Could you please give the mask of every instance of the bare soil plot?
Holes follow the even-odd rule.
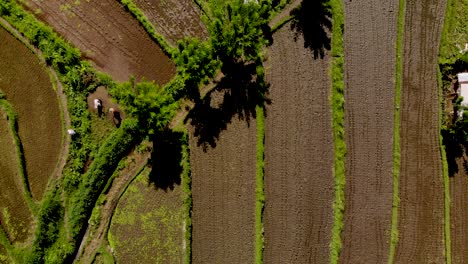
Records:
[[[49,178],[53,173],[58,161],[62,146],[62,125],[57,93],[53,90],[49,76],[37,57],[25,46],[6,31],[0,27],[0,81],[0,90],[4,91],[8,100],[12,105],[18,117],[18,131],[23,147],[29,184],[34,199],[40,200],[45,189]]]
[[[344,45],[345,65],[345,125],[347,153],[345,172],[346,183],[345,188],[345,202],[344,225],[342,236],[343,243],[340,261],[344,263],[385,263],[389,257],[393,188],[393,152],[395,96],[395,77],[398,0],[384,1],[345,1],[344,9],[345,13]]]
[[[468,158],[466,155],[457,161],[459,169],[457,173],[450,178],[451,211],[451,230],[452,252],[452,263],[460,264],[465,262],[468,258],[468,222],[466,221],[468,218],[468,209],[465,202],[468,201],[468,193],[466,189],[468,185],[468,175],[464,168]]]
[[[171,190],[156,189],[154,185],[150,184],[148,175],[150,171],[147,169],[129,186],[120,200],[112,219],[111,225],[108,238],[111,246],[114,247],[114,254],[118,263],[183,263],[185,251],[183,247],[185,240],[184,219],[184,210],[181,197],[182,193],[180,186],[176,186]]]
[[[126,81],[132,74],[138,79],[144,77],[148,80],[154,80],[160,84],[167,82],[175,73],[174,65],[157,44],[153,42],[144,29],[118,1],[112,0],[89,1],[53,0],[38,1],[34,0],[29,0],[25,5],[42,20],[50,25],[58,32],[83,52],[83,56],[92,60],[96,65],[98,69],[109,73],[117,81]]]
[[[206,27],[201,20],[201,12],[193,0],[134,0],[135,4],[143,11],[150,21],[155,27],[157,31],[173,44],[176,44],[178,40],[182,39],[185,37],[195,37],[203,40],[208,37],[208,33]]]
[[[31,222],[32,222],[31,213],[24,199],[25,195],[21,176],[19,170],[19,161],[15,143],[6,114],[0,107],[0,195],[0,222],[8,237],[11,242],[21,242],[27,239],[30,234]],[[3,252],[0,249],[0,254]],[[1,255],[0,262],[1,264]]]
[[[255,189],[256,163],[256,125],[251,121],[249,127],[246,122],[234,117],[225,130],[222,131],[214,148],[209,147],[205,152],[198,142],[197,138],[191,133],[190,138],[193,209],[192,218],[193,228],[192,241],[193,263],[254,263],[255,219]]]
[[[304,47],[304,37],[299,33],[295,41],[295,32],[291,28],[291,23],[288,23],[273,36],[273,44],[268,50],[269,57],[266,63],[266,74],[270,89],[268,97],[272,103],[266,107],[265,148],[265,193],[266,201],[264,215],[265,241],[264,263],[329,263],[329,247],[333,222],[333,211],[332,207],[334,196],[332,124],[330,100],[331,82],[329,73],[331,57],[327,50],[324,57],[314,59],[313,51]]]
[[[406,1],[405,32],[403,39],[403,81],[401,103],[401,156],[399,226],[399,241],[397,245],[395,259],[396,263],[444,263],[444,239],[443,235],[444,217],[444,194],[441,158],[439,144],[439,107],[437,77],[436,70],[441,30],[444,19],[446,0],[428,1]]]

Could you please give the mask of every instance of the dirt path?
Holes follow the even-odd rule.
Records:
[[[31,50],[41,62],[47,70],[52,79],[51,81],[55,82],[56,92],[58,96],[62,119],[63,124],[64,122],[64,127],[62,127],[63,134],[62,141],[62,148],[54,171],[52,177],[56,179],[60,177],[67,160],[69,149],[70,142],[71,138],[65,131],[70,128],[71,125],[70,118],[67,106],[67,100],[65,95],[63,91],[63,87],[57,75],[52,67],[48,66],[45,61],[44,57],[41,51],[29,43],[29,41],[18,31],[10,25],[7,21],[0,17],[0,24],[4,27],[10,32],[19,40]],[[41,198],[36,197],[37,200]]]
[[[102,205],[99,225],[97,227],[88,225],[84,236],[82,240],[76,256],[73,263],[91,263],[96,252],[100,246],[107,233],[112,215],[118,203],[123,190],[134,177],[139,170],[146,164],[149,157],[150,157],[150,153],[140,154],[134,153],[129,155],[129,159],[135,158],[135,161],[129,164],[121,171],[117,177],[113,179],[112,185],[106,195],[106,202]]]
[[[439,144],[439,125],[438,121],[439,111],[437,76],[436,70],[441,30],[444,19],[446,0],[425,1],[406,1],[405,30],[403,41],[403,77],[401,115],[401,162],[400,183],[399,232],[399,241],[396,248],[395,263],[444,263],[444,239],[443,235],[444,217],[444,196],[440,149]]]
[[[465,263],[468,258],[468,208],[466,205],[466,201],[468,201],[468,193],[466,189],[468,185],[468,175],[464,169],[463,158],[466,162],[468,158],[466,155],[458,160],[458,165],[459,171],[452,177],[450,177],[451,212],[451,230],[452,252],[452,263],[457,264]]]
[[[256,138],[256,131],[255,122],[251,122],[250,127],[243,121],[239,121],[236,116],[221,134],[215,148],[209,148],[205,153],[202,147],[197,146],[197,138],[190,134],[190,156],[191,166],[193,202],[192,224],[193,228],[192,241],[193,263],[254,263],[255,222],[255,200],[256,150],[255,146]]]
[[[344,74],[345,88],[345,124],[347,153],[345,166],[345,201],[344,226],[342,235],[343,243],[340,259],[340,263],[386,263],[389,253],[393,189],[393,154],[395,78],[397,22],[398,10],[398,0],[383,1],[374,0],[370,1],[344,1],[345,20],[344,39],[345,70]]]
[[[288,24],[273,35],[274,42],[269,51],[269,58],[266,64],[267,81],[271,84],[269,98],[273,101],[266,107],[265,150],[265,193],[266,201],[264,215],[265,241],[264,263],[329,263],[329,248],[333,219],[332,203],[334,198],[333,161],[333,147],[330,98],[331,81],[328,74],[331,56],[327,51],[323,59],[314,59],[313,52],[305,47],[302,34],[294,41],[295,34]]]
[[[25,4],[33,13],[37,13],[37,17],[48,24],[57,32],[82,51],[83,56],[93,61],[97,69],[107,72],[117,81],[126,81],[131,75],[135,75],[137,79],[144,77],[148,80],[154,80],[159,84],[164,84],[172,78],[175,72],[175,66],[156,43],[152,40],[144,29],[117,0],[81,1],[54,0],[36,1],[28,0]]]

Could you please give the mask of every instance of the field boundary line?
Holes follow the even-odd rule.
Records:
[[[443,179],[444,193],[444,237],[446,264],[452,264],[451,233],[451,218],[450,214],[451,210],[451,204],[450,187],[448,166],[445,146],[443,143],[443,138],[442,134],[444,114],[444,107],[443,88],[442,75],[440,67],[439,65],[437,68],[438,94],[439,98],[439,137],[439,145],[441,154]],[[453,15],[455,0],[447,0],[446,5],[445,17],[444,22],[439,50],[439,54],[438,63],[445,59],[442,54],[444,49],[448,42],[450,29],[452,28],[454,19],[456,19]]]
[[[332,57],[331,62],[331,78],[332,82],[331,87],[332,126],[333,130],[334,154],[334,166],[333,171],[335,182],[335,199],[333,203],[333,211],[334,219],[332,231],[332,239],[330,245],[330,263],[334,264],[338,263],[342,245],[342,240],[341,236],[343,228],[343,222],[345,206],[345,197],[344,193],[345,183],[345,163],[346,149],[344,123],[344,117],[345,113],[344,108],[344,43],[343,41],[344,17],[343,3],[339,0],[330,0],[333,21],[332,24],[331,50]]]
[[[120,0],[120,2],[132,15],[143,27],[148,34],[160,47],[167,56],[172,59],[175,53],[175,48],[170,44],[166,40],[161,34],[157,32],[156,28],[149,20],[141,9],[131,0]]]
[[[397,31],[396,50],[395,85],[395,101],[394,124],[393,160],[393,192],[391,228],[390,246],[388,264],[393,264],[395,256],[396,246],[398,242],[398,213],[400,201],[399,193],[400,169],[401,156],[400,137],[400,113],[401,93],[402,85],[403,63],[403,39],[406,8],[406,0],[399,0],[399,10],[397,24],[398,22]]]
[[[255,218],[255,264],[263,264],[264,239],[264,234],[263,215],[265,202],[264,183],[264,160],[265,154],[264,150],[265,140],[265,119],[264,106],[256,106],[256,131],[257,135],[256,150],[256,188],[255,195],[256,193]]]

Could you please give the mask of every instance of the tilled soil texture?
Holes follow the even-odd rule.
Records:
[[[347,153],[345,167],[345,205],[343,237],[343,247],[340,257],[340,263],[386,263],[389,253],[389,248],[392,213],[393,189],[393,144],[394,132],[396,41],[397,33],[398,0],[382,1],[373,0],[371,1],[346,1],[344,6],[345,14],[344,44],[345,66],[345,125]]]
[[[290,22],[273,35],[273,44],[268,50],[269,58],[266,64],[267,81],[270,85],[270,92],[268,96],[272,103],[266,107],[265,148],[265,193],[266,201],[264,215],[265,243],[264,263],[329,263],[329,249],[333,220],[333,212],[332,205],[334,197],[332,121],[330,100],[331,82],[329,73],[331,56],[327,50],[323,58],[314,58],[313,51],[304,47],[304,37],[299,33],[295,41],[295,33],[291,28]]]
[[[185,241],[184,230],[184,211],[181,194],[182,190],[178,184],[171,190],[156,189],[154,185],[150,184],[148,174],[150,170],[147,169],[129,186],[120,200],[112,219],[110,231],[112,239],[111,246],[115,246],[114,253],[117,263],[183,263],[185,253],[183,246]]]
[[[152,41],[144,29],[118,1],[112,0],[87,1],[53,0],[47,0],[41,1],[31,0],[24,4],[42,20],[51,26],[74,45],[81,50],[84,57],[90,59],[96,64],[97,68],[110,74],[117,81],[127,81],[132,74],[138,79],[143,77],[147,80],[154,80],[159,84],[165,84],[175,74],[175,66],[156,43]]]
[[[191,134],[190,138],[193,204],[192,222],[193,226],[192,244],[193,264],[204,263],[240,263],[254,263],[255,219],[256,131],[255,122],[250,121],[250,128],[245,122],[234,117],[231,123],[227,125],[227,129],[222,131],[215,148],[208,148],[205,153],[203,148],[197,145],[198,139]]]
[[[19,241],[23,241],[28,237],[32,220],[30,211],[24,199],[25,195],[22,181],[22,177],[19,172],[19,162],[12,132],[6,114],[0,106],[0,194],[0,223],[5,231],[10,241],[14,242]],[[1,264],[1,255],[0,262]]]
[[[40,63],[39,59],[24,45],[6,31],[0,27],[0,88],[6,95],[7,100],[11,103],[18,117],[18,132],[23,148],[28,180],[33,197],[37,200],[41,199],[49,178],[53,173],[56,167],[61,150],[62,134],[62,125],[57,94],[53,90],[51,82],[45,68]]]
[[[395,263],[444,263],[444,239],[443,235],[444,219],[444,195],[441,158],[439,143],[439,107],[437,77],[437,62],[441,30],[444,19],[446,0],[436,0],[431,2],[425,1],[406,1],[405,28],[403,41],[403,72],[401,106],[401,158],[400,181],[400,200],[398,225],[399,239],[396,249]]]
[[[457,160],[458,166],[458,172],[450,178],[451,211],[451,230],[452,252],[452,263],[460,264],[465,263],[468,258],[468,209],[465,202],[468,201],[468,193],[467,189],[468,183],[468,175],[464,167],[468,159],[466,155],[464,157]]]
[[[203,40],[207,39],[208,35],[206,27],[201,20],[201,12],[193,0],[134,0],[135,4],[140,8],[141,8],[150,21],[155,27],[157,31],[173,44],[176,44],[178,40],[182,39],[185,37],[195,37]]]

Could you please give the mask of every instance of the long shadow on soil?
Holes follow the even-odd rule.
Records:
[[[205,153],[209,147],[215,148],[221,132],[227,128],[227,126],[235,116],[250,125],[250,120],[256,118],[256,105],[262,106],[270,101],[265,96],[268,90],[268,86],[264,83],[262,78],[258,78],[256,71],[256,67],[255,63],[247,64],[240,62],[223,63],[222,72],[226,74],[217,84],[215,88],[206,94],[203,98],[195,97],[195,106],[187,117],[194,130],[194,135],[198,140],[198,146],[202,146]]]
[[[182,156],[182,140],[184,136],[182,132],[176,132],[169,130],[163,130],[152,137],[153,145],[153,150],[150,162],[152,169],[149,175],[149,183],[153,185],[157,189],[161,189],[166,191],[173,190],[175,186],[181,184],[181,178],[182,168],[181,164]]]
[[[304,41],[304,47],[308,49],[313,53],[314,59],[323,58],[326,50],[330,50],[331,46],[331,41],[330,34],[332,26],[332,15],[330,6],[328,4],[329,0],[319,0],[315,1],[307,0],[303,0],[301,4],[290,13],[293,18],[291,24],[291,30],[295,32],[295,40],[296,42],[299,35],[303,35]]]

